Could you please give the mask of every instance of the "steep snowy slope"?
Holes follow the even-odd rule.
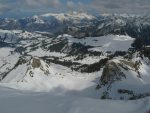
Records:
[[[17,53],[12,52],[15,50],[13,48],[3,47],[5,48],[0,48],[0,76],[1,80],[6,76],[7,76],[8,73],[12,70],[13,70],[13,68],[17,62],[19,58],[20,55]]]
[[[20,57],[15,66],[13,70],[7,74],[7,76],[1,81],[5,83],[6,82],[8,83],[13,82],[26,82],[32,79],[32,78],[36,78],[37,79],[43,76],[43,77],[47,75],[48,77],[49,73],[50,69],[49,70],[49,65],[47,64],[41,60],[37,58],[30,58],[30,57],[28,58]]]
[[[100,81],[100,83],[98,87],[100,88],[100,94],[102,95],[101,98],[106,99],[104,98],[121,99],[137,99],[142,98],[148,96],[150,96],[150,74],[149,76],[150,70],[150,60],[146,57],[143,56],[141,57],[140,53],[134,53],[132,57],[133,57],[132,59],[119,57],[114,58],[108,62],[107,63],[104,68],[103,71]]]

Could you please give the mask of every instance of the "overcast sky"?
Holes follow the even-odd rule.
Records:
[[[150,14],[150,0],[0,0],[0,13],[1,17],[6,16],[14,17],[16,16],[20,17],[21,16],[26,16],[30,15],[39,14],[50,12],[67,12],[71,11],[90,12],[98,12],[102,14],[103,13],[118,13],[137,14]]]

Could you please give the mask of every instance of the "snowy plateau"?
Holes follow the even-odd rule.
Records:
[[[74,13],[68,14],[54,14],[50,13],[16,20],[12,19],[0,19],[0,113],[150,113],[150,35],[150,17],[145,16],[127,15],[103,15],[95,16],[85,13]]]

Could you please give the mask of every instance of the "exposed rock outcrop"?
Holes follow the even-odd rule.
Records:
[[[102,86],[103,85],[110,84],[118,80],[121,80],[123,76],[125,79],[125,75],[121,70],[121,69],[118,65],[118,64],[112,61],[109,61],[104,68],[103,71],[100,81]]]
[[[31,64],[33,68],[39,68],[41,65],[41,63],[39,59],[35,58],[32,59],[32,64]]]

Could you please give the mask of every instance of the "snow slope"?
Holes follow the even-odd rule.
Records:
[[[0,84],[2,86],[8,87],[21,90],[37,91],[40,92],[42,91],[47,92],[52,90],[53,89],[58,87],[59,94],[60,93],[68,91],[73,92],[77,95],[87,96],[93,98],[99,98],[99,94],[95,89],[98,83],[98,79],[100,74],[101,76],[101,71],[88,74],[89,73],[82,73],[74,71],[66,67],[56,64],[51,63],[48,68],[49,73],[48,74],[42,73],[44,72],[40,69],[42,68],[34,68],[29,66],[26,66],[26,64],[20,65],[4,78]],[[47,67],[45,65],[45,64],[42,60],[42,66],[46,71]],[[31,77],[30,72],[31,70],[33,73],[33,75]],[[79,92],[83,90],[86,90],[82,92]]]
[[[64,35],[61,35],[57,37],[58,39],[61,38],[59,39],[63,38],[67,38],[68,40],[68,42],[69,44],[74,43],[80,43],[86,46],[92,46],[93,48],[88,49],[91,51],[105,51],[103,52],[109,51],[113,51],[111,52],[118,51],[126,51],[130,48],[132,43],[133,43],[134,40],[135,39],[129,36],[123,35],[109,35],[97,37],[86,37],[81,39],[75,38],[73,36],[66,34],[62,34]]]
[[[9,48],[5,47],[4,48],[0,48],[0,78],[4,78],[2,77],[5,76],[6,72],[7,74],[12,68],[13,70],[13,68],[17,62],[19,58],[20,55],[17,53],[13,53],[14,49],[13,48]]]
[[[128,60],[121,57],[117,57],[109,61],[104,68],[104,70],[100,80],[101,87],[100,90],[100,95],[104,95],[107,97],[105,98],[120,99],[136,99],[145,97],[150,95],[150,74],[149,76],[150,70],[150,62],[148,58],[143,57],[143,60],[141,57],[137,57],[138,53],[136,53],[133,58],[132,60]]]
[[[1,87],[0,88],[0,93],[1,91],[0,100],[0,112],[5,113],[51,113],[49,112],[56,113],[149,113],[150,107],[150,98],[146,98],[138,100],[132,101],[109,100],[105,100],[93,99],[86,97],[76,96],[69,92],[63,93],[59,93],[59,88],[55,88],[49,92],[47,93],[35,93],[31,92],[19,91],[14,90]]]

